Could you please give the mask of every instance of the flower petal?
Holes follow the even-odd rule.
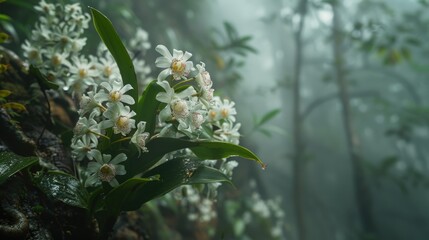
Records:
[[[171,65],[172,61],[166,57],[158,57],[155,62],[155,65],[160,68],[169,68]]]
[[[180,60],[181,60],[181,59],[183,56],[183,51],[179,50],[173,49],[173,58]]]
[[[192,54],[186,51],[183,56],[182,59],[182,61],[187,61],[191,56],[192,58]]]
[[[115,164],[115,165],[126,160],[127,158],[127,156],[123,153],[121,153],[119,154],[108,163]]]
[[[171,70],[168,68],[166,69],[165,69],[159,73],[158,78],[157,78],[159,82],[166,79],[170,74]]]
[[[131,105],[135,104],[135,100],[130,96],[128,95],[122,95],[121,99],[120,101],[127,104]]]
[[[122,165],[117,165],[115,166],[116,174],[117,175],[125,175],[126,173],[125,167]]]
[[[157,45],[155,49],[156,51],[165,57],[169,59],[172,59],[173,58],[168,49],[163,45]]]
[[[167,105],[159,114],[159,119],[163,122],[171,117],[171,110],[169,105]]]
[[[176,96],[182,99],[193,95],[196,94],[196,90],[191,86],[181,92],[176,94]]]

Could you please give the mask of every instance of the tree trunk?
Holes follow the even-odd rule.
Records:
[[[350,106],[350,98],[344,69],[345,61],[343,54],[343,37],[340,17],[338,11],[337,1],[332,2],[333,15],[332,30],[333,44],[334,66],[334,71],[339,93],[342,110],[342,115],[348,150],[348,154],[351,161],[352,169],[355,198],[357,203],[359,218],[362,229],[365,235],[370,234],[375,234],[375,227],[372,216],[372,204],[371,200],[370,189],[364,175],[362,160],[359,155],[359,144],[358,137],[353,130],[352,118]]]
[[[303,198],[304,188],[304,160],[303,156],[304,148],[302,138],[302,126],[301,103],[301,97],[300,93],[301,87],[301,80],[303,49],[303,42],[302,35],[305,24],[305,18],[307,10],[307,0],[300,0],[298,3],[298,7],[297,11],[300,17],[298,27],[295,33],[295,43],[296,47],[294,67],[293,86],[293,123],[294,127],[293,138],[294,145],[293,164],[293,196],[295,212],[296,226],[297,231],[296,234],[298,240],[305,240],[306,238],[305,222],[304,215],[305,215]]]

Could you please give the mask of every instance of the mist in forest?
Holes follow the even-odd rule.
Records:
[[[237,121],[241,123],[241,144],[255,152],[268,165],[264,171],[255,163],[238,159],[239,166],[235,168],[232,180],[237,187],[220,187],[218,195],[222,198],[217,203],[217,226],[212,228],[211,239],[261,239],[328,240],[369,239],[374,240],[427,239],[429,235],[429,109],[429,57],[429,1],[425,0],[296,0],[138,1],[82,1],[83,5],[94,6],[104,11],[118,28],[121,37],[130,38],[138,25],[147,31],[151,45],[146,59],[154,59],[157,55],[154,49],[157,44],[192,52],[195,59],[204,59],[217,93],[233,101],[237,110]],[[30,17],[9,13],[21,22],[15,26],[17,39],[23,41]],[[145,61],[151,72],[147,77],[155,79],[159,71],[153,62]],[[190,234],[182,239],[206,239]],[[96,46],[96,42],[89,38],[87,45]],[[11,48],[19,49],[19,44],[11,43]],[[193,227],[182,227],[189,233]]]
[[[244,137],[268,163],[267,171],[259,172],[269,195],[282,195],[286,218],[286,239],[425,239],[428,234],[426,226],[428,220],[427,195],[427,142],[428,134],[426,114],[428,101],[425,97],[427,72],[426,46],[428,15],[428,1],[302,1],[272,1],[230,2],[218,1],[219,7],[215,12],[222,12],[242,33],[252,35],[252,45],[258,49],[258,54],[249,56],[242,70],[244,80],[239,83],[235,97],[240,96],[236,101],[240,107],[240,116],[244,126],[251,126],[252,115],[261,115],[273,109],[281,109],[279,115],[267,124],[283,130],[279,131],[273,130],[269,137],[259,132]]]

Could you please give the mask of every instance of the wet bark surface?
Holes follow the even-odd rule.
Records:
[[[57,104],[51,98],[52,104],[47,104],[47,100],[34,77],[25,72],[26,68],[20,59],[13,53],[0,47],[0,64],[7,66],[5,71],[0,74],[0,89],[12,91],[11,95],[7,97],[7,102],[14,102],[22,104],[27,108],[25,112],[14,112],[0,106],[0,151],[10,151],[22,156],[37,156],[42,160],[42,164],[52,169],[58,169],[73,174],[72,160],[60,137],[53,133],[53,127],[49,118],[53,116],[48,114],[48,106]],[[0,239],[95,239],[96,227],[92,222],[88,222],[81,220],[87,218],[84,210],[53,201],[45,196],[35,185],[31,179],[32,173],[24,171],[16,174],[0,185]],[[62,116],[69,119],[69,125],[72,121],[71,116]]]

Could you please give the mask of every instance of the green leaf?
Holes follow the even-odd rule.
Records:
[[[8,15],[2,14],[0,14],[0,21],[10,21],[11,19]]]
[[[125,47],[117,33],[113,25],[109,19],[99,11],[97,9],[90,7],[93,19],[94,26],[100,37],[114,58],[117,64],[121,74],[124,85],[129,84],[134,88],[128,92],[133,97],[136,102],[138,101],[138,88],[137,79],[132,61]]]
[[[132,201],[138,201],[136,193],[138,193],[142,187],[144,187],[147,183],[151,181],[155,181],[159,180],[159,175],[154,177],[144,178],[133,178],[129,179],[123,183],[111,190],[107,195],[105,199],[105,203],[104,208],[114,213],[118,213],[123,210],[126,210]]]
[[[187,184],[202,184],[218,182],[226,182],[232,184],[231,180],[223,173],[217,169],[203,165],[199,166],[192,175],[187,182]]]
[[[141,154],[138,159],[132,159],[124,163],[127,170],[127,175],[124,177],[118,176],[119,181],[123,180],[127,177],[133,176],[146,171],[154,165],[166,154],[170,152],[186,148],[190,149],[195,153],[197,157],[203,160],[208,159],[220,159],[235,156],[237,156],[256,161],[265,169],[265,164],[253,153],[249,150],[241,146],[229,143],[223,142],[193,141],[181,139],[158,137],[160,138],[155,138],[148,142],[146,146],[149,151]]]
[[[135,210],[141,207],[142,204],[167,193],[179,186],[185,184],[201,184],[217,182],[227,182],[231,183],[230,179],[223,173],[216,169],[202,165],[199,160],[186,158],[175,158],[164,163],[147,172],[142,176],[146,178],[133,178],[126,181],[108,193],[105,199],[105,203],[104,210],[114,213],[118,213],[121,211],[128,211]],[[156,178],[151,177],[156,175]]]
[[[38,161],[38,157],[25,157],[17,155],[11,152],[0,152],[0,185],[8,179],[8,178],[16,173],[21,170],[34,164]]]
[[[40,70],[32,65],[30,65],[29,72],[35,77],[42,89],[42,90],[51,89],[56,90],[60,87],[59,86],[51,81],[48,80],[40,71]]]
[[[0,90],[0,98],[5,98],[9,96],[12,92],[8,90]]]
[[[61,172],[53,172],[53,171],[45,174],[40,177],[39,182],[39,188],[49,197],[55,200],[57,200],[69,205],[86,209],[88,209],[88,201],[89,195],[87,191],[81,183],[74,177],[68,174]]]
[[[22,104],[14,102],[7,102],[9,103],[2,104],[1,107],[7,109],[11,109],[17,111],[26,111],[26,107]]]
[[[264,169],[266,166],[262,161],[262,160],[252,152],[246,148],[241,146],[230,143],[222,142],[193,142],[198,144],[193,147],[189,147],[197,156],[198,158],[205,159],[219,159],[237,156],[251,160],[253,160],[260,164]]]
[[[199,160],[184,158],[174,158],[152,169],[142,176],[146,178],[134,178],[126,181],[108,193],[105,199],[105,204],[102,210],[96,212],[97,219],[100,225],[102,231],[110,230],[113,226],[120,211],[130,211],[139,209],[145,203],[163,195],[184,184],[197,183],[208,183],[216,181],[230,181],[227,177],[217,170],[202,166]],[[159,179],[153,180],[152,176],[159,176]]]
[[[136,113],[137,113],[136,118],[136,122],[145,121],[146,125],[145,131],[149,132],[152,136],[154,132],[156,124],[157,110],[160,104],[160,102],[156,100],[156,95],[161,92],[165,90],[159,85],[158,85],[156,80],[154,80],[146,87],[142,95],[137,104]]]
[[[264,125],[266,123],[272,119],[280,113],[280,109],[275,109],[273,110],[272,110],[265,114],[259,121],[257,125],[257,127]]]

